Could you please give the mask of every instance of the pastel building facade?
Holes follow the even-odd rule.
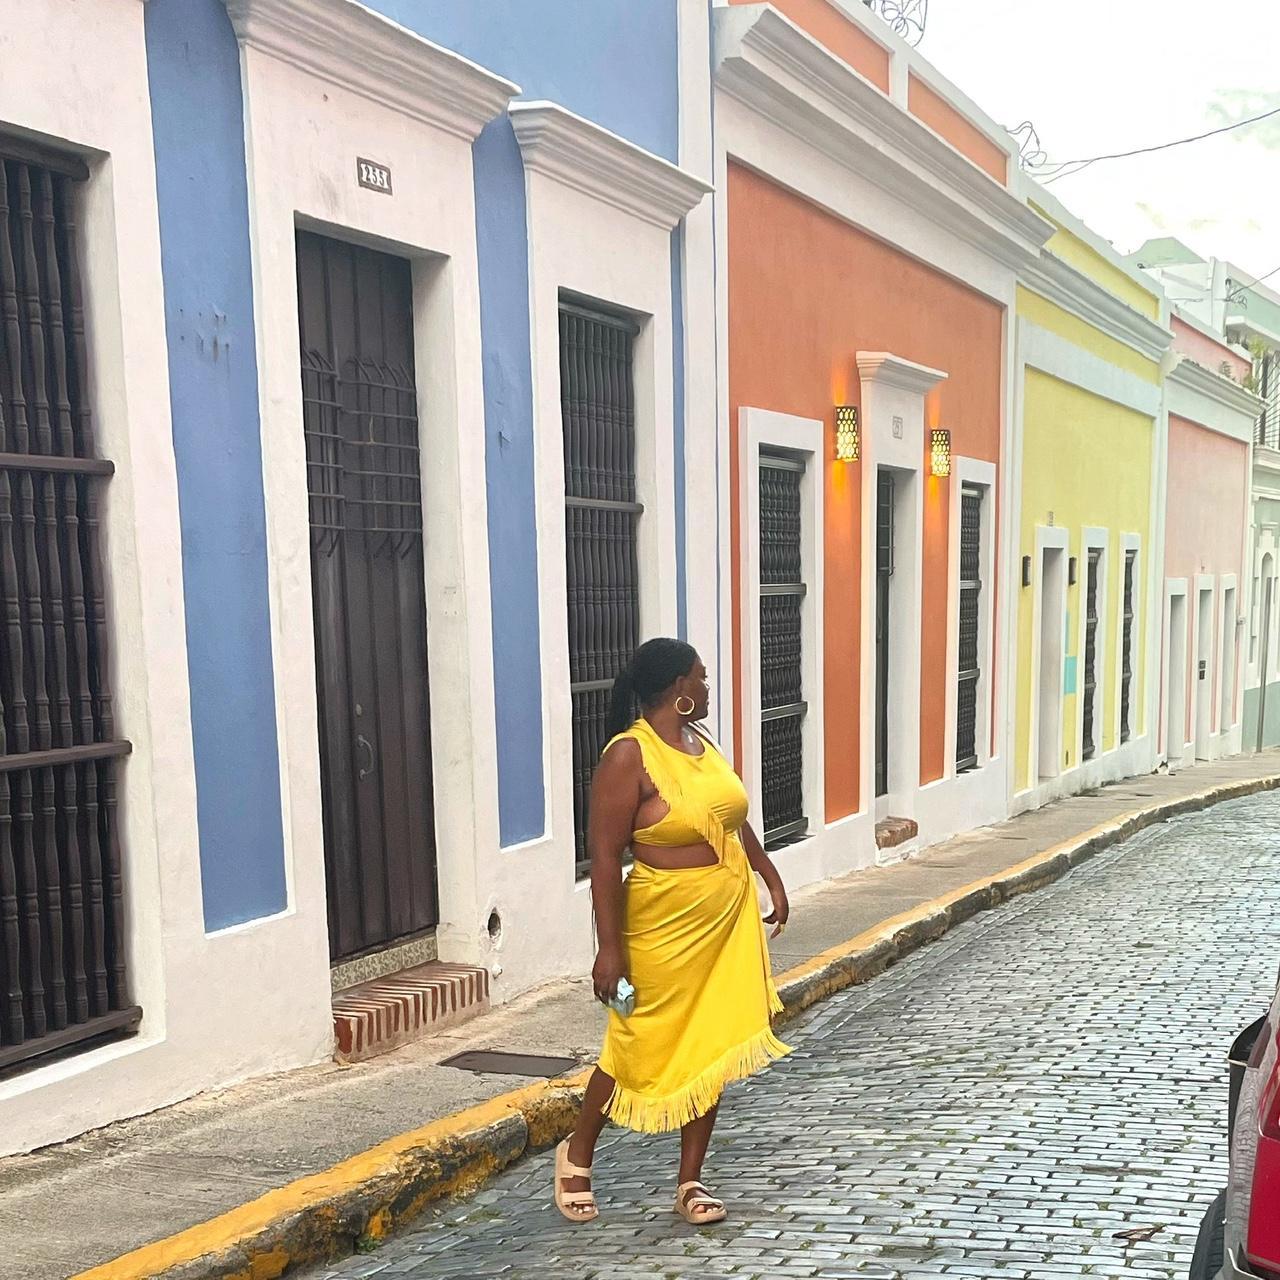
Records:
[[[1249,751],[1280,744],[1280,678],[1277,575],[1280,570],[1280,382],[1280,293],[1227,260],[1203,257],[1174,237],[1149,240],[1130,256],[1174,298],[1174,320],[1199,348],[1192,355],[1200,364],[1239,384],[1259,398],[1253,432],[1251,503],[1248,561],[1250,607],[1246,626],[1241,746]],[[1206,343],[1218,343],[1216,350],[1206,349]]]
[[[1249,659],[1248,556],[1251,516],[1251,455],[1260,401],[1240,384],[1248,377],[1249,363],[1193,317],[1173,313],[1173,366],[1166,377],[1167,452],[1163,666],[1160,691],[1162,754],[1170,767],[1238,752],[1242,745],[1243,695]]]
[[[1021,277],[1018,294],[1015,380],[1020,394],[1017,461],[1018,534],[1012,588],[1016,593],[1015,712],[1010,718],[1011,792],[1014,811],[1155,767],[1158,751],[1153,673],[1160,665],[1159,605],[1162,579],[1161,482],[1163,474],[1162,361],[1172,336],[1162,323],[1159,290],[1041,188],[1028,183],[1028,199],[1056,228],[1038,262]]]
[[[589,967],[593,939],[580,855],[582,764],[597,753],[602,692],[641,634],[683,633],[714,648],[716,565],[698,521],[714,532],[715,469],[687,464],[686,423],[714,417],[708,19],[702,0],[459,6],[317,0],[94,0],[74,8],[33,0],[2,56],[0,150],[16,197],[2,210],[24,300],[23,369],[4,383],[6,423],[16,403],[49,399],[49,427],[4,440],[5,483],[25,503],[30,474],[62,548],[57,581],[43,552],[19,573],[24,666],[5,669],[55,715],[21,722],[6,682],[5,825],[0,895],[37,904],[8,929],[0,1055],[23,1068],[0,1082],[0,1150],[23,1150],[241,1078],[321,1060],[335,1052],[335,990],[439,958],[475,1004]],[[25,265],[21,197],[50,228]],[[44,831],[30,815],[47,773],[60,825]],[[65,413],[54,370],[32,374],[37,345],[67,376]],[[48,477],[66,474],[80,487],[68,498]]]
[[[1251,396],[1211,366],[1241,357],[1201,316],[1171,316],[1158,287],[1019,173],[1014,140],[859,0],[488,0],[80,0],[28,0],[0,51],[0,712],[0,1154],[35,1147],[214,1087],[352,1051],[360,1003],[386,983],[453,992],[475,1009],[589,968],[593,944],[583,831],[612,678],[647,635],[689,638],[712,673],[711,727],[749,784],[755,821],[793,888],[891,860],[1069,792],[1156,768],[1237,749],[1258,671],[1280,672],[1248,579],[1270,582],[1280,557],[1280,460],[1246,532]]]
[[[1052,228],[1014,192],[1012,144],[1003,131],[858,4],[717,5],[714,14],[716,220],[719,270],[721,546],[720,726],[754,797],[754,816],[790,884],[804,883],[895,858],[1008,812],[1009,753],[1002,727],[1014,700],[1005,673],[1014,600],[1004,575],[1012,509],[1008,465],[1015,420],[1009,356],[1018,271],[1034,261]]]

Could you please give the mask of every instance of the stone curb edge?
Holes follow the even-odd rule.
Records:
[[[523,1155],[547,1149],[570,1131],[589,1072],[534,1084],[398,1136],[323,1171],[298,1180],[213,1219],[78,1274],[71,1280],[276,1280],[293,1270],[371,1248],[438,1199],[470,1193]],[[1009,867],[889,919],[783,974],[778,982],[787,1020],[842,989],[866,982],[903,957],[980,912],[1054,882],[1099,853],[1149,826],[1229,800],[1280,788],[1280,773],[1223,785],[1120,816]]]

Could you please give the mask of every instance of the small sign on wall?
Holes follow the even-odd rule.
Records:
[[[386,194],[392,194],[392,179],[390,167],[362,158],[357,158],[357,173],[358,183],[361,187]]]

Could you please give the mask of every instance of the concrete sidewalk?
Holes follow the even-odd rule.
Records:
[[[266,1280],[380,1238],[435,1198],[469,1190],[528,1150],[546,1147],[570,1125],[582,1076],[532,1084],[526,1077],[482,1076],[440,1066],[441,1060],[468,1047],[555,1054],[589,1063],[597,1049],[604,1020],[583,979],[536,991],[468,1025],[366,1063],[314,1067],[237,1086],[25,1156],[0,1160],[0,1271],[29,1280],[63,1280],[91,1269],[95,1280],[159,1276],[182,1280],[219,1276]],[[951,840],[902,865],[863,872],[796,894],[785,949],[773,955],[789,1015],[843,987],[866,979],[968,916],[1060,877],[1080,861],[1147,824],[1230,797],[1280,786],[1280,751],[1131,780]]]

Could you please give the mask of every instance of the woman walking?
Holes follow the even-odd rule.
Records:
[[[708,714],[707,670],[692,647],[675,639],[654,639],[641,646],[614,686],[608,726],[611,739],[602,756],[591,793],[588,839],[598,951],[593,971],[594,995],[605,1004],[614,999],[624,977],[634,989],[634,1010],[624,1017],[612,1008],[602,1054],[588,1085],[575,1131],[556,1152],[555,1201],[563,1216],[582,1223],[598,1216],[589,1175],[596,1143],[607,1119],[642,1133],[681,1130],[681,1156],[674,1211],[696,1226],[723,1221],[727,1210],[701,1183],[702,1168],[723,1088],[789,1052],[771,1031],[771,1019],[782,1007],[770,974],[764,923],[773,924],[775,938],[785,927],[789,906],[779,874],[746,821],[749,800],[740,779],[698,724]],[[762,923],[752,871],[762,875],[774,908]],[[624,887],[622,868],[629,847],[635,862]]]

